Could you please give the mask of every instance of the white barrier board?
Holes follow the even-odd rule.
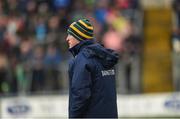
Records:
[[[119,116],[122,117],[180,117],[180,93],[176,93],[172,94],[156,94],[142,95],[138,95],[124,96],[122,95],[118,97],[118,108]]]
[[[51,118],[55,119],[56,118],[63,117],[67,118],[68,112],[68,97],[67,95],[65,96],[43,96],[29,97],[25,97],[7,98],[1,99],[1,114],[0,118],[3,119],[44,119]],[[118,111],[119,117],[172,117],[180,117],[180,93],[176,93],[172,94],[163,94],[141,95],[119,95],[118,98]]]
[[[10,98],[2,99],[1,108],[1,118],[4,119],[41,119],[45,118],[46,119],[60,117],[67,117],[68,107],[68,97],[66,96],[40,96],[38,97],[26,97]]]

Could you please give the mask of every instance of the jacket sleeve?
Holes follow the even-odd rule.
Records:
[[[72,118],[78,117],[82,117],[83,115],[86,111],[89,103],[89,99],[91,95],[91,84],[92,86],[91,74],[87,67],[87,65],[82,62],[77,63],[79,64],[75,64],[74,68],[74,72],[72,78],[72,84],[70,88],[71,92],[71,101],[69,113],[69,117]]]

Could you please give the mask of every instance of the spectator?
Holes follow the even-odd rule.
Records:
[[[180,28],[180,1],[178,0],[174,0],[173,3],[173,8],[176,14],[177,22],[177,27]]]
[[[173,8],[175,13],[176,21],[175,27],[173,33],[173,48],[175,52],[180,52],[180,1],[178,0],[174,0],[173,3]]]
[[[20,46],[20,54],[19,58],[20,62],[17,65],[15,71],[16,69],[16,74],[18,83],[18,87],[19,93],[23,93],[22,94],[29,92],[30,91],[31,71],[32,63],[31,65],[32,57],[32,53],[33,55],[32,48],[33,46],[32,39],[29,38],[25,39],[27,38],[23,39],[22,40]]]
[[[31,91],[34,92],[43,91],[45,88],[45,71],[44,67],[45,69],[44,64],[44,48],[41,46],[36,46],[34,50],[32,61],[32,76]]]
[[[36,33],[36,39],[38,43],[44,43],[45,41],[45,39],[47,31],[46,22],[45,24],[46,21],[40,17],[38,17],[36,23],[35,31]]]
[[[45,60],[46,76],[46,88],[49,90],[58,90],[60,87],[59,81],[60,77],[59,66],[61,62],[61,57],[60,53],[55,45],[49,45],[47,49],[47,51],[45,56]]]
[[[118,32],[111,26],[108,31],[104,34],[102,41],[105,47],[111,49],[112,49],[120,53],[123,51],[123,42],[124,40]]]
[[[8,73],[9,68],[8,65],[8,61],[7,57],[4,53],[0,53],[0,95],[10,93],[11,87],[10,82],[11,84],[11,80],[10,77],[11,79],[9,72]]]

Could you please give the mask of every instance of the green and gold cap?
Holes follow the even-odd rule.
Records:
[[[90,22],[89,20],[85,19],[81,19],[77,21],[72,23],[69,27],[67,32],[78,40],[80,41],[85,40],[92,40],[93,38],[93,27]]]

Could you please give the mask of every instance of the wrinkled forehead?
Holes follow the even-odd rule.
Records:
[[[68,34],[67,36],[68,38],[72,38],[74,37],[70,34]]]
[[[70,41],[70,39],[76,39],[70,34],[68,34],[67,37]]]

